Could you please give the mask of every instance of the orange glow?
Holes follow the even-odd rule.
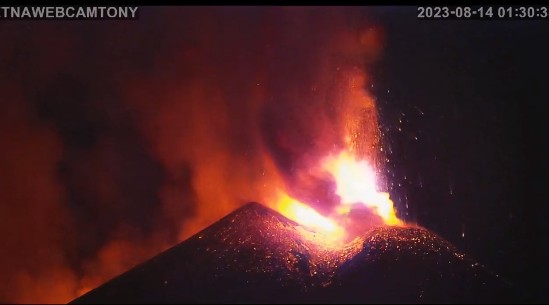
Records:
[[[324,242],[331,244],[344,241],[348,234],[343,226],[344,220],[351,210],[354,204],[361,204],[367,207],[377,215],[381,217],[386,225],[403,225],[402,221],[396,216],[396,212],[388,193],[377,191],[375,173],[365,160],[358,160],[347,151],[343,151],[339,155],[326,158],[322,165],[323,169],[332,175],[336,182],[336,194],[342,199],[335,209],[336,214],[331,217],[323,216],[314,209],[282,192],[278,196],[275,208],[283,215],[316,233],[320,233]]]
[[[250,201],[266,204],[302,225],[304,236],[311,236],[322,245],[340,242],[361,233],[352,225],[366,223],[361,214],[354,218],[351,201],[359,200],[382,215],[394,215],[388,197],[364,197],[354,189],[374,187],[375,177],[369,180],[361,176],[361,162],[349,161],[356,171],[333,171],[343,202],[339,202],[334,190],[329,202],[322,202],[324,189],[313,179],[324,180],[323,158],[343,148],[345,138],[350,155],[374,167],[379,140],[375,100],[368,91],[373,81],[364,69],[382,53],[383,32],[363,17],[363,11],[352,8],[328,8],[288,7],[257,9],[249,13],[242,11],[229,14],[226,8],[205,7],[158,11],[159,26],[148,27],[125,23],[99,29],[89,42],[99,47],[81,52],[87,46],[78,29],[54,23],[34,28],[31,34],[23,23],[0,28],[0,39],[13,42],[0,47],[0,69],[14,66],[15,77],[0,73],[0,88],[3,92],[0,116],[0,179],[0,230],[8,233],[0,235],[0,267],[4,280],[0,288],[0,303],[66,303],[158,253],[188,238]],[[75,124],[85,132],[84,137],[73,138],[60,129]],[[151,37],[158,41],[153,48],[146,46]],[[83,64],[95,58],[105,58],[92,65]],[[28,56],[15,56],[22,47]],[[78,99],[83,103],[72,103],[72,93]],[[96,73],[105,77],[94,82]],[[32,153],[39,146],[40,154]]]
[[[323,234],[324,240],[329,243],[330,243],[340,240],[344,237],[345,233],[342,227],[339,226],[335,221],[323,216],[307,205],[296,200],[285,194],[281,193],[277,202],[277,210],[286,217],[294,221],[315,232]]]
[[[365,160],[358,160],[347,151],[343,151],[336,157],[331,156],[325,160],[323,167],[335,178],[337,187],[336,192],[341,198],[341,205],[346,206],[358,203],[373,209],[375,213],[381,217],[387,225],[401,225],[402,221],[397,218],[395,209],[388,193],[378,191],[375,173],[374,171]],[[346,214],[351,208],[340,208],[338,212]]]

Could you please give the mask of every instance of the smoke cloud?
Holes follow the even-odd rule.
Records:
[[[375,160],[374,146],[377,142],[377,124],[373,100],[364,89],[370,81],[363,68],[378,57],[382,46],[382,33],[368,22],[363,10],[355,8],[141,8],[140,21],[112,22],[0,22],[0,81],[2,108],[0,112],[0,225],[2,229],[0,259],[3,281],[0,290],[0,302],[66,302],[197,232],[248,201],[268,202],[278,188],[284,190],[326,212],[334,200],[329,179],[311,169],[321,158],[354,140],[363,155]]]

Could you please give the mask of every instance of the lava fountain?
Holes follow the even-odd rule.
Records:
[[[364,71],[355,67],[340,72],[341,78],[348,80],[336,89],[341,91],[344,100],[340,103],[346,106],[341,116],[341,122],[344,127],[343,147],[328,153],[317,162],[306,169],[305,177],[313,177],[332,182],[337,202],[328,211],[323,213],[312,206],[326,206],[326,203],[320,202],[311,203],[293,198],[287,191],[280,190],[270,206],[286,217],[323,236],[323,241],[329,244],[346,244],[369,229],[375,226],[403,226],[404,222],[397,217],[396,209],[388,193],[381,190],[375,168],[375,161],[379,147],[379,129],[377,125],[377,113],[374,100],[365,89],[366,77]],[[298,188],[303,186],[298,183],[287,188]]]
[[[389,194],[380,189],[380,177],[376,174],[380,168],[378,160],[380,149],[380,132],[375,98],[367,90],[373,82],[365,71],[366,65],[355,63],[349,64],[337,64],[330,78],[332,85],[331,89],[335,94],[328,93],[335,119],[322,122],[314,127],[322,131],[315,134],[318,138],[311,141],[322,144],[308,150],[307,154],[315,156],[312,161],[305,162],[306,166],[293,169],[286,179],[285,188],[279,189],[276,196],[269,205],[286,217],[317,233],[324,235],[324,240],[330,243],[346,244],[369,229],[378,226],[404,226],[404,222],[397,217],[396,210]],[[380,31],[374,28],[369,28],[360,34],[361,39],[360,44],[364,51],[380,48],[381,40]],[[321,187],[310,187],[316,183],[310,180],[323,181]],[[301,147],[300,139],[296,139],[296,146]],[[328,195],[318,195],[323,192],[332,193]],[[325,130],[334,130],[332,134]],[[314,189],[308,193],[307,188]]]
[[[326,157],[321,167],[334,178],[336,185],[336,193],[341,200],[330,215],[322,215],[313,208],[281,191],[276,202],[275,208],[283,215],[308,229],[321,235],[324,242],[331,245],[337,244],[341,245],[353,239],[367,227],[374,225],[403,226],[404,222],[397,217],[395,208],[389,194],[378,190],[375,173],[366,160],[358,160],[349,151],[342,151],[338,155]],[[362,216],[356,217],[356,211],[362,211]],[[363,215],[370,215],[369,219]]]

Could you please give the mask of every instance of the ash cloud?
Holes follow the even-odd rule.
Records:
[[[359,79],[358,91],[368,77],[354,73],[379,54],[376,40],[359,30],[368,26],[361,10],[337,8],[142,8],[139,22],[5,22],[0,24],[0,39],[5,42],[0,50],[0,84],[3,94],[0,126],[1,204],[0,222],[2,227],[0,267],[4,272],[0,293],[1,302],[66,302],[198,231],[248,201],[266,202],[276,187],[295,185],[294,194],[313,202],[318,199],[317,191],[330,182],[305,170],[323,156],[343,145],[344,119],[359,106],[347,103],[352,83]],[[330,202],[328,193],[321,200]]]

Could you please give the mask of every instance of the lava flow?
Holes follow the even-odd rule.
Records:
[[[357,228],[364,228],[372,224],[399,226],[405,224],[396,215],[396,211],[388,193],[378,191],[375,173],[366,160],[359,160],[348,151],[343,151],[336,156],[329,156],[323,160],[322,169],[334,178],[336,185],[336,193],[340,199],[339,204],[330,215],[324,216],[308,205],[297,200],[284,193],[280,192],[277,202],[276,208],[281,214],[320,235],[323,242],[330,245],[341,245],[351,240],[358,235]],[[357,219],[353,220],[353,212],[363,210],[363,215]],[[371,216],[367,219],[364,214]],[[360,222],[357,227],[356,221]]]

